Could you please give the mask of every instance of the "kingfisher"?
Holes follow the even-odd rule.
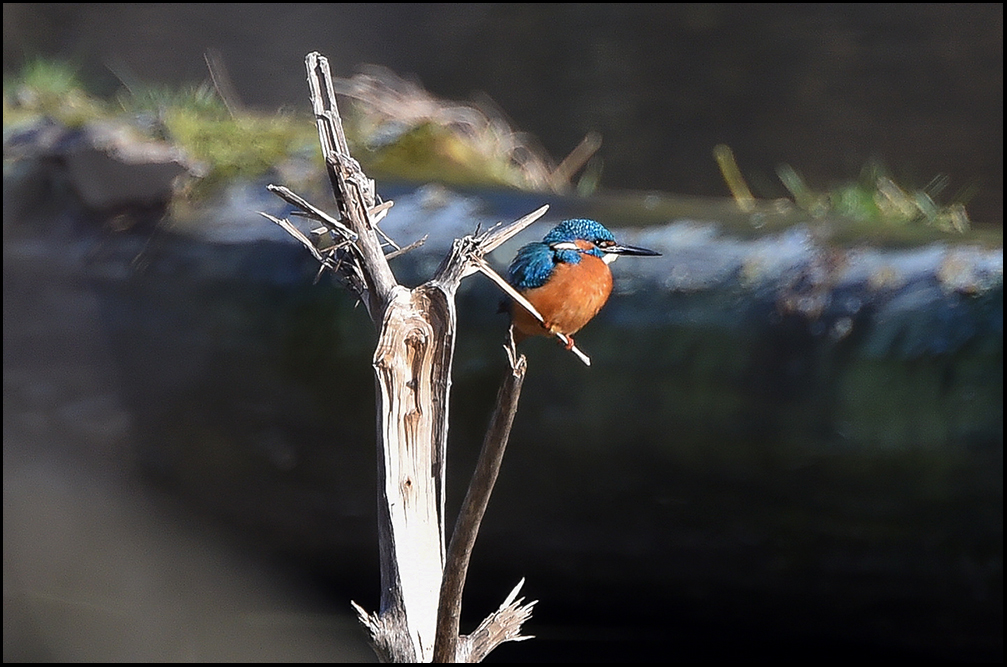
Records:
[[[599,312],[612,292],[613,280],[609,265],[621,255],[660,256],[659,252],[618,243],[612,233],[599,222],[589,219],[569,219],[557,225],[541,241],[522,246],[509,267],[508,282],[537,309],[546,322],[542,324],[520,304],[511,303],[511,317],[515,343],[532,336],[548,336],[561,333],[567,336],[569,350],[573,345],[573,336]]]

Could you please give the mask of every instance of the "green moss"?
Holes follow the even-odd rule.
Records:
[[[103,117],[108,114],[108,105],[87,92],[79,78],[77,68],[67,62],[37,59],[28,61],[16,77],[5,78],[3,88],[3,121],[5,127],[39,116],[49,116],[70,127],[78,127],[89,121]]]
[[[212,86],[206,83],[197,85],[187,85],[179,89],[163,86],[143,86],[120,90],[116,98],[122,108],[129,113],[138,114],[150,113],[155,114],[162,114],[170,110],[183,109],[202,118],[223,120],[231,114]]]
[[[480,144],[447,127],[431,122],[422,122],[399,135],[394,141],[360,154],[362,163],[377,176],[388,176],[417,181],[440,181],[451,185],[468,186],[505,186],[522,188],[527,186],[526,179],[520,170],[506,155],[482,149]]]
[[[787,164],[781,165],[777,171],[781,180],[799,207],[818,218],[830,214],[858,221],[897,225],[922,224],[946,231],[965,232],[970,224],[963,202],[955,201],[948,205],[939,205],[935,199],[947,185],[947,176],[937,176],[925,187],[918,190],[908,190],[897,184],[882,164],[871,160],[862,170],[858,180],[837,185],[827,192],[816,192],[807,187],[797,171]]]
[[[788,164],[781,164],[777,169],[778,177],[791,196],[796,207],[814,219],[841,219],[855,223],[867,223],[880,226],[927,226],[946,232],[965,233],[971,225],[964,203],[973,192],[966,190],[960,193],[947,205],[938,204],[937,199],[950,180],[946,175],[936,176],[925,188],[914,190],[898,185],[879,161],[869,161],[863,168],[857,180],[841,183],[825,191],[818,191],[809,187],[799,172]],[[739,208],[745,211],[754,210],[756,206],[728,147],[721,145],[714,148],[714,155]]]
[[[101,120],[119,120],[127,122],[149,138],[169,142],[177,146],[199,165],[202,178],[192,184],[188,194],[205,193],[234,179],[259,177],[291,157],[305,153],[317,154],[315,126],[306,117],[289,114],[262,114],[246,111],[230,111],[212,86],[206,83],[179,87],[133,85],[117,92],[114,102],[100,100],[86,91],[74,68],[63,62],[39,60],[27,63],[18,76],[4,82],[4,127],[42,117],[50,117],[67,126],[74,127]]]
[[[253,178],[263,175],[280,162],[299,152],[316,140],[314,128],[305,121],[298,123],[287,117],[243,115],[233,117],[204,112],[190,107],[173,107],[163,113],[163,122],[171,138],[192,157],[207,166],[202,187],[210,187],[239,178]]]
[[[232,180],[259,177],[294,157],[310,156],[321,169],[315,124],[308,117],[291,114],[263,114],[228,107],[209,83],[179,87],[131,85],[120,90],[112,102],[89,93],[72,64],[63,61],[37,60],[28,61],[17,76],[4,80],[4,128],[46,116],[73,128],[98,120],[120,119],[131,124],[150,138],[174,143],[199,165],[202,178],[193,183],[186,194],[205,194]],[[423,182],[436,181],[456,186],[510,187],[533,192],[565,192],[571,189],[566,170],[553,168],[549,159],[498,118],[472,107],[439,101],[417,85],[402,81],[389,72],[355,78],[354,104],[346,106],[345,127],[354,154],[372,177]],[[858,179],[821,192],[810,188],[794,168],[782,164],[777,173],[794,200],[756,200],[749,191],[728,147],[718,146],[714,152],[735,198],[733,206],[716,207],[723,220],[762,232],[808,220],[842,221],[838,235],[918,236],[923,230],[964,233],[970,225],[964,202],[970,193],[960,193],[947,206],[936,202],[948,179],[939,177],[920,190],[900,187],[877,162],[866,165]],[[710,200],[646,195],[639,216],[664,220],[672,213],[697,207],[709,214]],[[590,194],[597,185],[600,161],[588,162],[577,191]],[[587,159],[597,147],[596,142],[579,157]],[[639,192],[628,196],[639,201]]]
[[[263,115],[241,110],[231,111],[211,85],[205,83],[178,89],[163,87],[145,87],[121,91],[117,97],[122,108],[135,116],[149,118],[152,133],[179,146],[192,158],[203,166],[204,174],[196,189],[205,191],[239,178],[254,178],[262,175],[291,156],[313,147],[317,139],[315,128],[307,118],[281,114]]]

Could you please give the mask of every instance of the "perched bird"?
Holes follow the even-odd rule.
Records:
[[[519,303],[511,303],[511,317],[515,342],[537,335],[546,336],[562,333],[568,337],[568,349],[573,346],[573,336],[597,314],[610,296],[614,281],[608,265],[621,255],[658,256],[658,252],[617,243],[612,233],[600,223],[587,219],[571,219],[561,223],[551,230],[541,242],[530,243],[519,250],[509,268],[508,282],[536,308],[546,321],[543,325]]]

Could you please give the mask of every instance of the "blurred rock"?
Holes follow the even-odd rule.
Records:
[[[55,169],[64,169],[71,185],[86,207],[100,211],[167,204],[173,194],[176,179],[183,174],[195,175],[198,171],[194,164],[175,146],[140,136],[134,128],[125,122],[109,121],[92,121],[78,128],[65,127],[45,117],[4,137],[4,158],[29,158],[43,161]]]

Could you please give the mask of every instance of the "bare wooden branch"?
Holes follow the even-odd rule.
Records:
[[[425,236],[407,246],[396,249],[396,250],[385,255],[386,260],[390,260],[406,253],[423,245],[428,237],[425,234]]]
[[[537,310],[534,305],[516,290],[486,262],[480,258],[474,261],[477,269],[492,280],[510,297],[529,312],[541,323],[545,324],[545,319]],[[555,336],[586,365],[591,366],[591,359],[577,347],[568,336],[560,332],[554,332]]]
[[[377,201],[373,184],[349,153],[333,91],[328,61],[315,52],[305,58],[311,98],[325,162],[339,214],[329,215],[281,185],[268,188],[293,206],[298,213],[322,225],[306,234],[288,220],[262,213],[304,245],[326,270],[332,270],[355,290],[380,330],[373,361],[378,397],[379,536],[381,580],[380,610],[373,614],[352,603],[380,660],[387,662],[430,662],[434,657],[445,564],[444,498],[449,395],[456,328],[455,294],[462,278],[477,272],[492,272],[484,258],[486,254],[546,213],[546,206],[509,225],[494,228],[481,235],[457,239],[432,280],[411,290],[397,283],[387,260],[421,244],[423,239],[402,248],[376,226],[392,204]],[[453,555],[445,611],[445,654],[454,659],[480,659],[502,641],[519,640],[521,624],[530,616],[532,605],[515,599],[520,586],[471,636],[459,637],[460,597],[475,535],[498,471],[525,372],[525,358],[518,356],[512,340],[508,352],[513,374],[506,381],[483,449],[487,452],[473,482],[473,490],[456,528],[458,555]]]
[[[398,284],[388,264],[369,215],[376,203],[373,181],[365,176],[357,161],[350,155],[335,98],[328,61],[318,53],[311,53],[305,58],[312,104],[326,168],[342,219],[360,238],[358,244],[367,291],[365,301],[372,320],[380,319],[382,306],[389,301],[391,292]]]
[[[521,628],[530,617],[534,606],[537,602],[524,603],[524,598],[516,598],[525,582],[523,578],[515,587],[497,610],[483,621],[472,634],[460,638],[457,653],[457,662],[474,663],[480,662],[495,648],[506,641],[523,641],[534,637],[530,635],[521,635]]]
[[[328,230],[354,242],[359,238],[357,234],[327,213],[314,206],[285,186],[280,186],[269,184],[267,190],[277,195],[308,216],[324,225]],[[388,202],[389,207],[392,202]]]
[[[381,615],[401,616],[402,623],[390,627],[394,635],[383,640],[412,648],[415,662],[430,662],[435,634],[437,601],[444,560],[444,483],[447,430],[447,406],[455,327],[454,303],[440,291],[422,286],[411,291],[401,287],[394,289],[392,302],[387,305],[380,338],[373,360],[380,397],[378,418],[381,446],[379,454],[379,522],[382,590]]]
[[[502,463],[509,437],[527,367],[526,357],[517,355],[512,336],[508,351],[511,367],[498,393],[496,406],[489,425],[473,476],[458,516],[448,549],[446,564],[440,591],[436,642],[433,658],[435,662],[458,662],[459,658],[459,629],[462,595],[474,544]],[[519,632],[522,620],[518,620],[517,627],[492,634],[504,641]],[[470,656],[473,651],[466,649],[463,654]],[[487,645],[486,654],[493,648]]]

